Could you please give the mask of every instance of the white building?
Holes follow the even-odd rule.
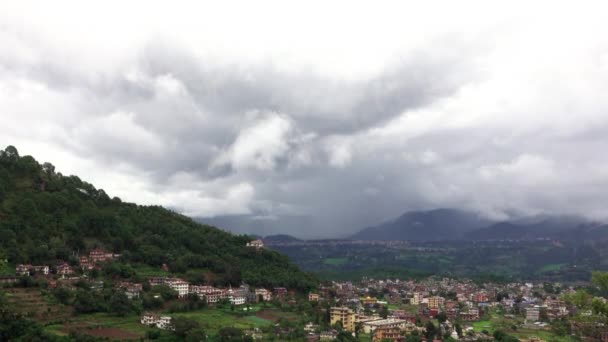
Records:
[[[166,284],[179,294],[177,296],[181,298],[186,296],[189,292],[189,283],[181,279],[177,278],[171,278],[166,280]]]
[[[150,326],[155,326],[160,329],[168,330],[172,330],[173,328],[171,324],[171,317],[169,316],[160,316],[148,313],[145,313],[142,317],[140,321],[141,323],[142,324]]]
[[[362,324],[363,329],[366,334],[370,334],[374,331],[379,328],[398,328],[402,330],[406,328],[407,320],[397,319],[383,319],[379,320],[368,321],[363,323]]]

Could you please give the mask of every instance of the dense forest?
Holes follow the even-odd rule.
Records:
[[[116,269],[123,277],[133,275],[140,266],[159,268],[165,263],[171,272],[187,277],[191,281],[201,283],[239,285],[242,281],[254,286],[282,286],[304,290],[314,287],[317,281],[312,275],[302,272],[283,255],[266,249],[258,250],[244,247],[251,237],[245,236],[236,236],[213,227],[197,223],[189,218],[158,206],[145,206],[123,202],[120,198],[114,197],[75,176],[66,176],[56,171],[51,163],[39,164],[32,156],[20,156],[16,148],[11,146],[0,152],[0,259],[6,270],[19,263],[56,265],[59,261],[66,261],[74,265],[78,264],[78,254],[82,255],[97,246],[121,255]]]

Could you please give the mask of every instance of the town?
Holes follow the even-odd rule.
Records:
[[[127,303],[123,313],[118,309],[117,314],[139,313],[139,325],[174,334],[183,319],[182,312],[212,311],[231,314],[247,313],[257,317],[256,312],[284,312],[289,319],[268,319],[258,326],[252,325],[240,332],[243,336],[253,339],[274,338],[292,340],[321,341],[411,341],[434,340],[453,341],[506,340],[504,336],[515,337],[521,341],[558,341],[579,338],[608,341],[608,330],[601,321],[580,319],[586,317],[591,318],[598,313],[596,302],[607,303],[605,298],[593,295],[585,289],[595,289],[591,284],[566,284],[543,282],[481,283],[466,279],[454,279],[443,277],[431,277],[420,279],[378,279],[364,278],[358,281],[323,281],[312,291],[304,293],[283,287],[266,288],[250,286],[244,283],[237,286],[216,286],[212,284],[194,283],[172,275],[140,277],[135,282],[134,277],[102,276],[121,256],[95,247],[86,255],[77,257],[78,262],[75,266],[63,261],[54,265],[18,264],[15,268],[15,276],[2,276],[0,282],[9,293],[20,287],[39,286],[65,304],[70,303],[83,314],[96,311],[79,302],[83,288],[94,293],[109,289],[113,294],[110,300],[113,304],[118,296],[138,305]],[[245,248],[261,249],[265,246],[260,240],[248,242]],[[193,325],[210,328],[204,320],[194,321]],[[170,271],[164,264],[160,272]],[[75,297],[72,302],[62,298]]]

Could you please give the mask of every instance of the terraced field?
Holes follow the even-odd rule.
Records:
[[[44,298],[40,289],[18,288],[8,288],[3,290],[6,294],[8,302],[16,311],[35,318],[42,323],[66,319],[72,315],[72,309],[59,304],[51,304]]]

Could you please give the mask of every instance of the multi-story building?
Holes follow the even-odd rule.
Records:
[[[64,276],[66,275],[70,275],[74,273],[74,271],[70,265],[67,263],[65,262],[57,266],[57,274],[60,275]]]
[[[405,341],[405,337],[401,334],[401,329],[394,327],[379,327],[373,332],[372,339],[373,342],[395,341],[395,342],[400,341]]]
[[[177,278],[167,278],[165,282],[168,286],[178,293],[178,297],[182,298],[189,294],[189,283],[181,279]]]
[[[379,328],[390,328],[405,329],[407,321],[400,319],[381,319],[379,320],[375,320],[362,323],[363,330],[366,334],[370,334]]]
[[[526,320],[531,322],[535,322],[539,320],[540,313],[540,309],[537,307],[529,307],[525,309],[526,316]]]
[[[343,329],[347,331],[354,332],[355,330],[355,322],[356,316],[354,312],[350,309],[346,307],[332,307],[330,310],[330,323],[332,326],[337,323],[341,322]]]
[[[428,298],[428,307],[434,309],[438,308],[444,304],[445,299],[442,297],[437,296],[433,296]]]
[[[309,293],[308,298],[309,301],[319,301],[319,294],[313,293]]]

